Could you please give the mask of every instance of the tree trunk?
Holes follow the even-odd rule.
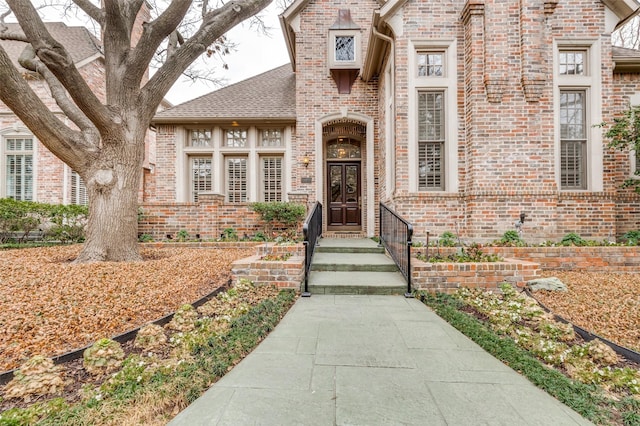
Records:
[[[137,234],[138,230],[137,214],[138,210],[138,193],[141,180],[141,158],[144,152],[144,142],[138,143],[115,143],[113,149],[105,149],[102,161],[103,166],[98,169],[91,169],[83,177],[86,183],[89,197],[89,218],[86,231],[86,239],[82,250],[75,262],[80,263],[104,261],[142,261],[139,251]]]

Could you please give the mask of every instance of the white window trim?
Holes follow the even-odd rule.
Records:
[[[0,197],[4,198],[7,196],[6,189],[6,139],[17,138],[31,138],[33,142],[32,159],[33,164],[32,201],[38,201],[38,165],[38,139],[28,129],[15,124],[11,127],[0,131]]]
[[[458,74],[457,65],[457,49],[456,40],[415,40],[410,42],[409,50],[408,73],[409,88],[408,105],[409,126],[408,131],[408,148],[409,156],[408,173],[409,177],[408,191],[412,193],[430,194],[453,193],[458,191],[459,182],[458,177],[458,147],[457,78]],[[445,124],[444,171],[443,177],[445,184],[444,191],[419,191],[418,186],[418,154],[419,150],[418,137],[418,92],[425,90],[444,90],[445,96]],[[425,51],[443,51],[445,68],[443,77],[425,76],[417,77],[417,53]]]
[[[361,31],[356,29],[351,30],[329,30],[329,34],[327,46],[327,54],[329,69],[360,69],[362,64],[361,41]],[[354,37],[354,61],[337,61],[335,55],[335,49],[336,37],[340,37],[343,36],[350,36]]]
[[[282,194],[283,201],[287,201],[292,186],[291,181],[293,168],[291,151],[292,147],[292,130],[291,125],[270,125],[262,123],[255,126],[242,126],[247,132],[247,141],[245,147],[226,147],[224,139],[226,130],[231,129],[232,125],[190,126],[180,127],[176,134],[176,202],[191,202],[191,174],[190,156],[202,157],[211,155],[212,159],[212,193],[225,195],[225,200],[228,200],[227,188],[227,172],[226,157],[243,157],[247,159],[247,202],[255,202],[260,200],[262,196],[261,185],[261,171],[260,156],[279,156],[283,157]],[[193,129],[212,129],[212,147],[193,147],[187,146],[190,136],[189,132]],[[276,128],[282,131],[282,145],[277,147],[260,147],[259,134],[260,130]]]
[[[559,191],[568,192],[598,192],[603,191],[603,161],[602,130],[592,125],[602,122],[602,79],[600,67],[601,61],[601,45],[598,39],[584,39],[578,40],[556,39],[553,43],[553,67],[554,97],[553,101],[554,111],[555,168],[556,182]],[[586,189],[561,189],[561,143],[560,139],[559,102],[561,90],[585,90],[587,98],[586,124],[587,130],[586,163],[587,167],[586,174]],[[559,51],[565,49],[585,49],[587,53],[587,64],[588,68],[587,75],[559,75],[558,71],[559,59]]]

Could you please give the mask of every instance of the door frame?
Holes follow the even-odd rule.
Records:
[[[324,156],[324,149],[323,128],[325,124],[339,120],[350,121],[364,125],[366,129],[366,135],[361,146],[364,151],[361,159],[361,183],[363,187],[362,198],[362,230],[368,238],[375,236],[376,229],[375,224],[375,183],[374,150],[374,117],[351,111],[346,107],[342,107],[339,111],[317,118],[314,125],[314,152],[323,156],[318,155],[314,164],[315,183],[315,200],[321,202],[325,199],[324,192],[326,185],[326,162]],[[323,220],[323,226],[326,230],[326,213]]]

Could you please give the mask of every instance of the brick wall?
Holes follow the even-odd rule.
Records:
[[[253,237],[259,232],[267,233],[265,226],[258,214],[251,209],[249,203],[227,203],[223,194],[200,194],[198,203],[141,203],[142,214],[139,222],[138,235],[146,234],[152,236],[154,240],[166,240],[170,235],[172,239],[176,238],[177,233],[183,230],[195,239],[197,234],[201,240],[208,240],[220,238],[226,228],[232,228],[240,239]],[[274,224],[273,231],[280,232],[286,229],[282,224]]]

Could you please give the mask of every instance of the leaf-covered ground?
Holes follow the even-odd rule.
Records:
[[[568,292],[539,291],[534,293],[535,298],[548,307],[552,312],[585,329],[601,336],[618,344],[640,352],[640,274],[620,273],[562,272],[557,271],[548,272],[544,275],[557,277],[568,286]]]
[[[89,345],[103,337],[111,337],[142,325],[172,312],[184,303],[192,303],[229,281],[232,261],[253,254],[253,250],[168,248],[156,249],[143,249],[144,262],[115,263],[71,264],[81,246],[68,246],[2,251],[0,257],[0,372],[15,368],[30,357],[39,353],[50,357]]]

